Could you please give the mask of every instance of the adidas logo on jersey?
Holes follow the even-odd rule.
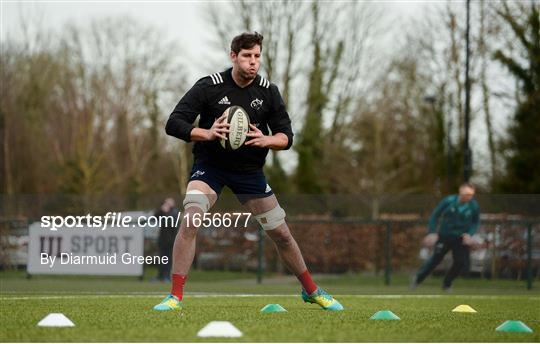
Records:
[[[225,105],[229,105],[231,104],[230,101],[229,101],[227,96],[223,97],[218,103],[219,104]]]

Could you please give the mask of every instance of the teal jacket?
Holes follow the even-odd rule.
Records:
[[[465,233],[471,234],[471,236],[475,234],[480,224],[479,217],[479,208],[478,203],[474,199],[469,202],[463,203],[459,203],[459,195],[450,195],[443,199],[434,210],[429,221],[429,233],[438,233],[440,237],[458,237]]]

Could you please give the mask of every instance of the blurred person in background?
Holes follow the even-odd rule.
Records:
[[[470,249],[475,243],[472,237],[476,232],[479,226],[479,206],[474,198],[475,192],[475,187],[469,183],[463,183],[459,189],[459,194],[448,196],[441,201],[434,210],[429,220],[428,230],[428,234],[423,240],[423,244],[427,247],[434,247],[433,255],[420,267],[417,273],[413,278],[411,284],[411,288],[414,289],[439,265],[448,251],[452,251],[453,264],[446,274],[442,286],[443,290],[449,292],[453,281],[462,271],[466,271],[469,267],[470,261]]]
[[[170,281],[170,277],[172,260],[172,256],[174,241],[178,231],[178,229],[175,225],[179,211],[173,198],[166,198],[158,210],[154,214],[159,220],[160,227],[158,239],[158,246],[159,256],[164,256],[168,257],[167,264],[158,264],[158,275],[152,280],[157,281]]]

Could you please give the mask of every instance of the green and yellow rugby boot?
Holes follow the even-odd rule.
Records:
[[[182,302],[175,296],[170,294],[166,297],[158,304],[153,308],[154,310],[158,311],[162,311],[181,310],[182,308]]]
[[[345,310],[344,309],[340,302],[335,299],[329,294],[321,288],[319,286],[316,291],[309,296],[306,291],[302,288],[302,298],[304,302],[315,303],[322,307],[324,310],[339,311]]]

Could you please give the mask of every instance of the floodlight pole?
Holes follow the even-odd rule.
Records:
[[[472,152],[470,148],[469,141],[470,110],[470,89],[469,66],[470,51],[469,47],[470,43],[470,0],[466,0],[466,54],[465,77],[465,102],[464,135],[464,167],[463,171],[464,173],[463,177],[465,182],[469,181],[472,171]]]

